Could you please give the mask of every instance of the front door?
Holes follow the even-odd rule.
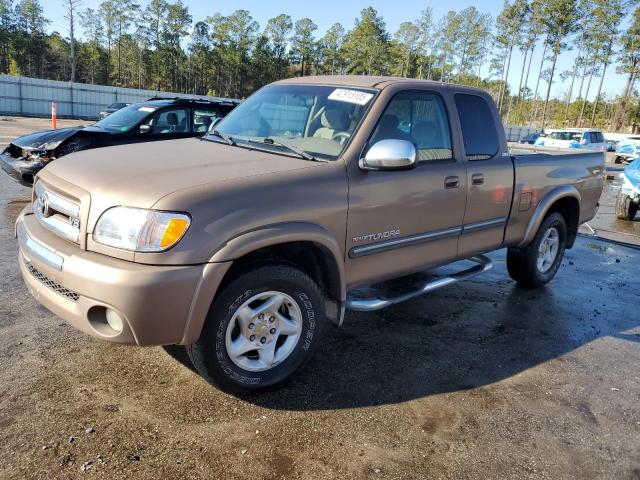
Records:
[[[155,113],[150,123],[152,130],[148,135],[153,140],[158,140],[182,138],[186,138],[192,136],[189,116],[190,109],[182,107],[176,107],[161,110]]]
[[[463,158],[456,158],[452,144],[449,117],[443,99],[435,92],[411,90],[398,93],[392,97],[380,118],[365,149],[383,139],[397,139],[410,141],[416,145],[418,160],[416,168],[404,171],[366,171],[356,168],[349,168],[349,206],[346,249],[347,253],[346,266],[348,289],[374,281],[397,276],[446,262],[455,258],[465,207],[467,187],[465,163]]]
[[[487,101],[482,96],[471,94],[455,94],[455,102],[461,128],[467,162],[467,174],[468,192],[462,234],[459,243],[458,256],[463,257],[496,249],[503,243],[505,226],[509,216],[512,197],[514,176],[513,165],[508,152],[503,152],[501,146],[505,143],[499,138],[496,119]]]

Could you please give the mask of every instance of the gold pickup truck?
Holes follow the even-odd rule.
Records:
[[[346,310],[370,311],[383,308],[486,271],[492,265],[484,253],[507,247],[508,274],[524,287],[539,287],[553,280],[566,249],[573,246],[579,225],[595,216],[604,181],[604,154],[596,152],[509,153],[499,113],[490,96],[483,91],[456,85],[396,78],[335,76],[295,78],[262,87],[201,138],[113,147],[70,154],[45,168],[36,176],[32,202],[16,221],[20,268],[30,291],[42,304],[80,330],[107,341],[139,345],[184,345],[196,370],[214,385],[233,392],[250,392],[272,387],[290,378],[322,343],[322,330],[331,322],[341,325]],[[405,289],[385,290],[383,282],[466,259],[457,272],[405,283]]]

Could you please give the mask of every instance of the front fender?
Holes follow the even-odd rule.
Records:
[[[525,247],[532,242],[542,222],[553,204],[563,198],[572,197],[576,199],[580,205],[581,201],[581,197],[578,191],[574,186],[568,185],[563,185],[554,189],[545,196],[538,204],[531,218],[528,223],[523,240],[518,245],[518,247]]]
[[[334,235],[326,229],[316,224],[304,222],[287,222],[267,226],[244,233],[230,240],[223,246],[215,252],[209,262],[216,263],[222,263],[232,261],[259,249],[280,244],[295,242],[312,242],[323,247],[332,259],[335,269],[334,275],[337,276],[336,281],[339,286],[338,297],[340,301],[346,301],[346,284],[344,274],[344,255]]]

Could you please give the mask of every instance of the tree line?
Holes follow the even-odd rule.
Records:
[[[119,86],[243,98],[265,84],[286,77],[320,74],[390,75],[459,83],[487,89],[496,100],[505,123],[540,127],[595,126],[612,130],[638,130],[640,123],[640,102],[637,87],[640,64],[640,9],[638,0],[507,0],[496,19],[473,6],[435,18],[430,6],[419,12],[415,20],[402,22],[392,35],[381,17],[373,7],[363,9],[349,30],[338,22],[322,33],[311,18],[295,19],[284,13],[271,18],[262,27],[247,10],[240,9],[227,16],[218,13],[195,21],[183,1],[151,0],[144,5],[133,0],[105,0],[96,8],[83,8],[80,0],[61,0],[69,27],[64,35],[56,31],[48,33],[49,22],[38,0],[0,0],[0,73]],[[603,95],[604,82],[612,70],[627,77],[623,90],[612,96]],[[574,57],[570,70],[560,72],[557,58],[568,51]],[[511,72],[517,55],[522,59],[520,72]]]

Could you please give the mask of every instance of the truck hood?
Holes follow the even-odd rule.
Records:
[[[110,147],[77,152],[56,160],[39,173],[39,178],[53,185],[71,184],[91,195],[91,217],[112,206],[121,205],[150,208],[160,199],[176,191],[216,182],[227,182],[244,177],[260,175],[320,166],[322,163],[217,143],[200,139],[192,139],[162,141]]]

